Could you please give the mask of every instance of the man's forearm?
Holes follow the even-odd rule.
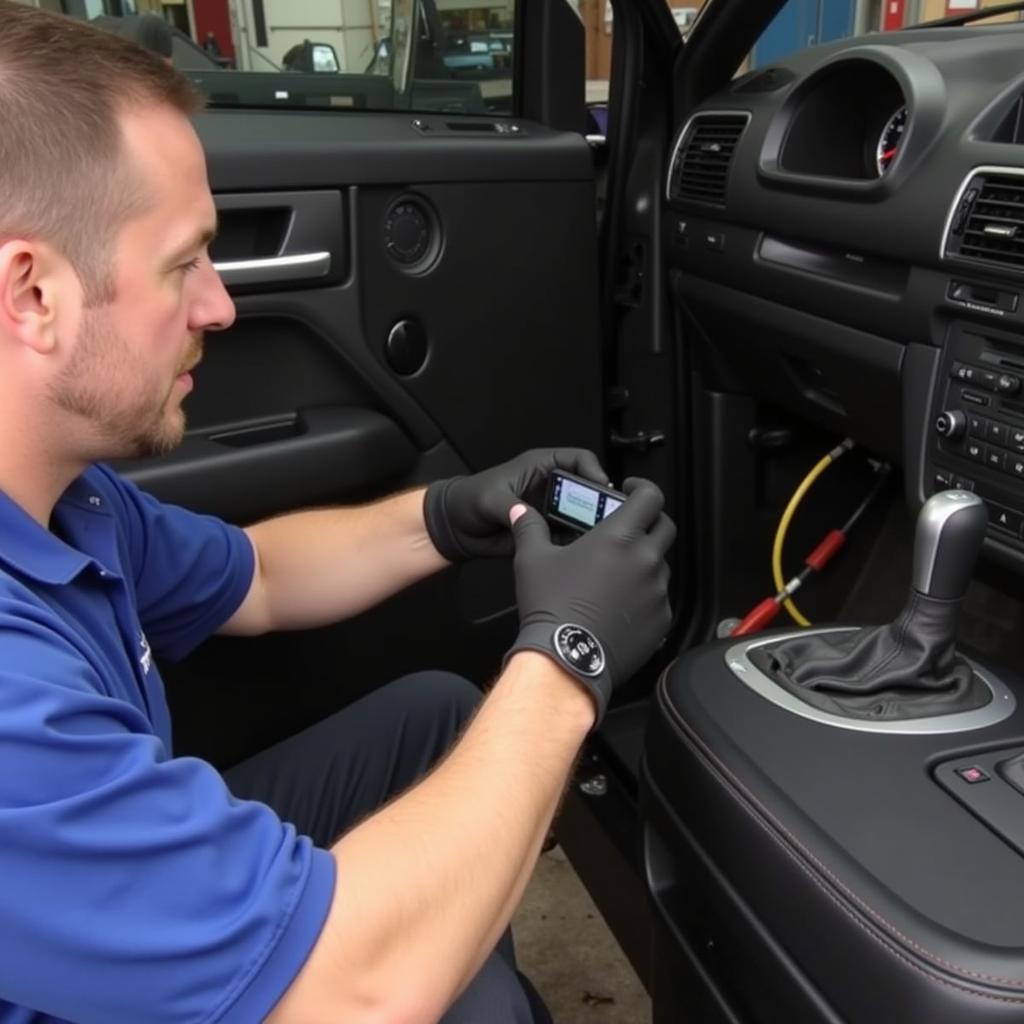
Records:
[[[221,632],[237,634],[252,634],[274,630],[312,628],[353,616],[448,564],[437,552],[425,529],[422,515],[423,491],[419,489],[361,507],[324,509],[295,513],[258,523],[245,530],[253,544],[257,564],[249,595]]]
[[[422,783],[341,838],[333,850],[339,868],[336,894],[325,928],[305,968],[272,1017],[275,1024],[337,1020],[436,1021],[482,965],[505,928],[525,886],[580,745],[594,718],[594,704],[581,686],[543,655],[526,651],[514,657],[453,753]]]

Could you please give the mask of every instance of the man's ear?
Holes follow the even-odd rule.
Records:
[[[12,240],[0,246],[0,326],[4,333],[41,354],[47,354],[55,348],[57,341],[58,298],[61,278],[66,276],[63,259],[47,246],[25,240]]]

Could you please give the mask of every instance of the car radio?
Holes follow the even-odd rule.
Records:
[[[957,323],[952,327],[943,357],[933,405],[932,436],[929,446],[928,494],[952,488],[972,490],[989,505],[989,534],[1024,551],[1024,346],[1017,337]]]

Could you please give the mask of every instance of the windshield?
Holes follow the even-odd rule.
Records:
[[[742,73],[773,62],[806,47],[870,33],[886,33],[930,23],[949,17],[972,17],[971,25],[1021,21],[1021,10],[1006,10],[1007,5],[981,0],[849,0],[790,0],[764,31],[745,63],[738,71]]]
[[[950,16],[981,17],[974,24],[990,25],[995,21],[1008,22],[1022,20],[1021,10],[1006,10],[994,0],[789,0],[765,30],[736,73],[740,75],[778,60],[807,47],[871,33],[884,33],[914,27]],[[610,0],[570,0],[578,11],[586,29],[587,101],[599,108],[608,101],[614,14]],[[669,0],[669,8],[682,39],[686,39],[706,4],[701,0]]]

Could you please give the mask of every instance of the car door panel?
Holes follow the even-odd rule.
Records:
[[[125,467],[138,482],[160,496],[244,524],[269,515],[309,506],[364,501],[441,477],[486,467],[531,446],[578,444],[602,451],[602,371],[598,324],[594,190],[589,151],[584,139],[523,121],[517,138],[477,129],[462,134],[441,116],[215,111],[196,118],[223,231],[211,255],[221,265],[307,254],[329,253],[329,271],[321,277],[232,278],[238,318],[228,331],[208,335],[194,393],[188,398],[189,432],[181,448],[161,459],[136,461]],[[175,718],[177,749],[226,765],[297,730],[392,678],[420,668],[451,668],[484,684],[515,631],[514,592],[508,560],[453,568],[348,622],[313,631],[248,639],[214,638],[179,665],[162,665]],[[426,212],[435,235],[428,258],[410,266],[389,250],[389,214],[410,198]],[[400,321],[420,325],[426,356],[412,373],[396,370],[387,339]]]

